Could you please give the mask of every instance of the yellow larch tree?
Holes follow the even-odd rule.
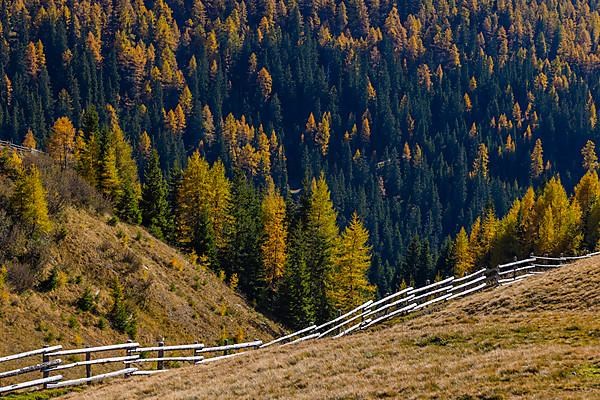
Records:
[[[473,267],[473,258],[470,249],[468,236],[466,230],[462,227],[455,239],[452,248],[452,263],[454,270],[454,274],[459,277],[463,276],[471,271]]]
[[[583,159],[583,168],[587,171],[597,170],[599,166],[598,158],[595,149],[595,144],[592,140],[588,140],[585,145],[582,149],[581,152]]]
[[[371,247],[368,243],[369,239],[369,233],[360,220],[357,213],[354,211],[349,225],[344,231],[341,236],[338,259],[333,274],[332,300],[336,308],[342,312],[348,311],[363,303],[367,300],[373,297],[376,287],[368,282],[367,273],[371,263]]]
[[[51,157],[58,161],[63,169],[67,166],[69,161],[73,154],[75,142],[75,128],[68,117],[60,117],[55,122],[51,130],[48,146],[48,151]]]
[[[285,201],[275,187],[273,180],[269,177],[267,180],[267,190],[262,202],[262,220],[265,237],[261,246],[262,260],[265,273],[265,277],[268,287],[273,290],[284,274],[284,270],[287,258],[286,239],[287,241],[286,212]]]
[[[22,144],[25,147],[32,149],[36,149],[37,147],[37,142],[31,129],[28,129]]]
[[[44,234],[50,232],[52,225],[48,215],[48,207],[46,197],[46,191],[43,185],[40,172],[36,166],[32,165],[17,177],[14,191],[11,197],[11,204],[14,212],[20,219],[23,224],[30,227],[32,234]]]

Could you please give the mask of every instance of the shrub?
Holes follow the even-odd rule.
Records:
[[[126,333],[129,337],[134,338],[137,331],[137,322],[135,313],[127,304],[124,297],[123,288],[119,281],[115,280],[113,287],[113,291],[112,295],[113,299],[113,306],[108,316],[109,321],[114,329],[122,333]]]
[[[45,292],[49,292],[54,290],[64,285],[66,281],[66,275],[55,266],[51,271],[49,277],[38,285],[39,290]]]
[[[109,218],[107,222],[108,225],[114,227],[119,223],[119,218],[117,216],[113,216]]]
[[[86,288],[82,296],[78,299],[77,303],[77,307],[82,311],[86,312],[91,311],[96,311],[96,299],[89,288]]]

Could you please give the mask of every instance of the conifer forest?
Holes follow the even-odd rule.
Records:
[[[595,145],[600,139],[596,102],[600,100],[600,5],[597,1],[548,0],[0,0],[0,139],[46,152],[66,174],[74,173],[106,199],[119,221],[141,226],[217,274],[259,310],[290,327],[302,327],[313,321],[324,321],[365,301],[410,285],[422,285],[452,274],[460,275],[534,253],[539,255],[582,254],[600,246],[600,185]],[[52,234],[52,209],[37,167],[23,164],[19,155],[6,149],[0,153],[0,168],[14,186],[8,198],[0,192],[0,203],[12,219],[28,226],[32,238]],[[8,239],[9,229],[0,229],[0,244]],[[11,260],[0,250],[0,265]]]

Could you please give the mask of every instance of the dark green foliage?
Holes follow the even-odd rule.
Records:
[[[135,337],[137,330],[137,324],[135,312],[131,308],[126,301],[121,283],[117,280],[114,281],[112,292],[113,305],[107,317],[110,322],[112,327],[119,332],[127,334],[131,338]]]
[[[84,292],[77,302],[77,306],[80,310],[85,312],[90,311],[95,311],[96,309],[96,299],[89,288],[86,288]]]
[[[139,224],[142,220],[142,214],[139,208],[138,197],[133,183],[127,180],[123,185],[123,192],[116,206],[116,212],[120,219],[131,224]]]
[[[60,270],[56,267],[51,270],[50,274],[47,279],[43,280],[39,285],[39,290],[45,292],[49,292],[54,290],[59,287],[60,281]]]
[[[160,167],[159,154],[154,148],[145,164],[144,175],[144,181],[142,189],[142,198],[140,204],[142,215],[142,223],[157,237],[163,239],[170,236],[171,228],[171,220],[169,212],[169,204],[167,199],[168,189]]]
[[[302,226],[297,226],[290,234],[290,247],[286,269],[282,284],[280,289],[279,302],[279,314],[284,322],[289,326],[295,329],[300,329],[315,321],[315,315],[312,301],[310,279],[310,274],[307,267],[306,259],[307,255],[306,235]]]
[[[247,296],[249,300],[264,308],[269,308],[272,306],[265,304],[266,286],[260,252],[260,242],[262,235],[262,228],[260,220],[260,200],[254,186],[240,173],[236,173],[232,188],[232,199],[233,207],[230,214],[234,217],[235,222],[229,235],[229,242],[222,262],[228,275],[237,274],[239,278],[239,289]]]
[[[155,234],[175,243],[170,215],[174,215],[176,187],[187,156],[197,148],[208,161],[222,160],[231,178],[235,169],[244,169],[250,185],[260,186],[270,174],[279,189],[296,195],[304,179],[325,174],[342,228],[356,210],[370,233],[374,256],[369,276],[381,295],[394,289],[403,281],[420,284],[448,271],[449,243],[443,239],[470,225],[491,204],[498,215],[505,215],[512,201],[530,184],[531,153],[538,138],[543,144],[543,173],[532,181],[536,184],[557,172],[569,193],[582,171],[579,149],[589,140],[600,140],[596,109],[600,88],[597,55],[593,21],[599,5],[594,2],[479,3],[399,2],[334,1],[325,9],[315,2],[284,2],[284,12],[250,2],[205,4],[207,13],[198,16],[194,1],[134,2],[113,12],[102,3],[95,19],[89,5],[65,3],[58,19],[36,2],[8,0],[0,12],[0,138],[20,143],[31,128],[40,148],[45,148],[50,128],[58,117],[67,116],[88,141],[93,135],[97,149],[90,150],[91,159],[77,169],[112,202],[120,219],[137,224],[141,220]],[[233,197],[235,222],[228,249],[215,249],[212,228],[207,222],[196,226],[194,246],[228,274],[238,273],[241,291],[254,301],[268,303],[258,259],[260,231],[256,196],[243,189]],[[240,157],[245,144],[254,149],[258,138],[227,137],[223,126],[229,114],[274,138],[268,150],[269,172],[248,172],[255,155]],[[311,277],[318,319],[332,312],[320,294],[328,258],[321,238],[308,234],[304,259]],[[127,143],[131,145],[144,174],[141,206],[132,168],[123,168],[114,145],[115,130],[107,104],[114,108]],[[164,202],[164,186],[154,153],[146,163],[144,152],[137,148],[139,135],[147,131],[169,183],[168,206]],[[304,129],[311,112],[318,126],[327,112],[328,141]],[[170,127],[185,86],[192,96],[175,131]],[[265,92],[256,77],[263,68],[273,80]],[[483,144],[487,150],[486,168],[476,162]],[[39,42],[45,54],[27,55],[27,49]],[[576,25],[579,41],[563,33]],[[90,42],[88,34],[100,30],[103,36]],[[366,119],[371,131],[367,136],[362,128]],[[259,26],[265,16],[270,29]],[[204,108],[209,107],[212,121],[208,121]]]

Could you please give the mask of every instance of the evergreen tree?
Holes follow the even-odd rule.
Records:
[[[279,313],[286,324],[294,329],[299,329],[307,326],[315,321],[315,312],[313,304],[313,298],[311,295],[311,275],[307,263],[307,239],[303,224],[299,224],[290,231],[288,256],[281,288],[279,292],[279,302],[280,306]]]
[[[142,221],[143,225],[147,226],[152,233],[159,238],[163,238],[168,237],[170,230],[170,222],[169,205],[167,199],[167,185],[162,173],[158,152],[153,149],[148,160],[145,165],[144,176],[144,183],[142,189],[142,197],[140,205],[142,214]]]

